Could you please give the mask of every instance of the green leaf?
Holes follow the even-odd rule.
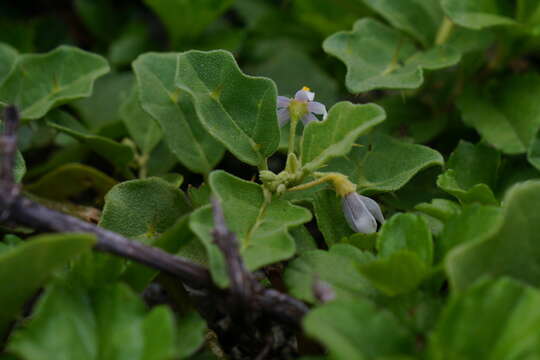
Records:
[[[289,264],[286,268],[284,275],[284,280],[291,295],[297,298],[310,303],[315,303],[316,301],[313,291],[314,284],[317,280],[322,281],[330,285],[336,296],[336,299],[354,299],[361,298],[373,293],[373,287],[357,271],[356,266],[371,261],[373,257],[372,253],[364,252],[350,245],[344,244],[339,244],[331,247],[330,251],[316,250],[307,251]]]
[[[500,25],[515,25],[517,21],[513,20],[514,4],[509,2],[494,0],[473,1],[461,0],[442,0],[441,4],[446,14],[456,23],[462,26],[476,29],[480,29],[491,26]],[[524,3],[524,1],[519,2]]]
[[[7,77],[13,69],[17,58],[18,54],[17,50],[6,44],[0,42],[0,86]],[[0,101],[6,101],[2,98],[0,98]]]
[[[477,279],[485,275],[499,276],[504,275],[511,276],[534,285],[540,285],[540,252],[537,246],[537,235],[540,230],[540,212],[538,208],[540,201],[540,181],[529,181],[514,186],[507,193],[503,201],[503,220],[499,227],[496,220],[494,227],[488,232],[489,237],[457,246],[447,256],[445,265],[452,288],[456,290],[462,290],[469,286]]]
[[[384,224],[379,234],[376,245],[378,252],[378,258],[372,261],[358,266],[360,273],[371,282],[373,286],[390,296],[409,292],[415,289],[426,276],[433,261],[433,246],[432,237],[427,223],[423,217],[412,214],[397,214]]]
[[[102,202],[105,195],[117,182],[112,178],[97,169],[81,164],[77,164],[73,163],[64,165],[48,173],[37,181],[25,186],[25,190],[38,196],[60,201],[67,201],[86,191],[91,190],[96,193],[95,197],[98,202]]]
[[[76,139],[90,148],[95,152],[119,168],[125,168],[134,158],[133,150],[128,146],[117,142],[103,136],[95,135],[90,133],[69,114],[60,110],[56,110],[47,115],[47,124],[52,127]]]
[[[437,183],[440,188],[455,196],[463,203],[480,202],[486,204],[498,204],[490,187],[494,187],[496,183],[498,171],[500,164],[500,153],[496,150],[481,143],[474,145],[462,140],[451,155],[446,165],[448,170],[438,178]]]
[[[153,239],[162,234],[173,225],[183,215],[189,212],[190,208],[182,191],[164,180],[157,178],[127,181],[119,184],[112,188],[105,198],[105,204],[100,222],[100,226],[131,238]]]
[[[57,234],[53,235],[43,235],[28,239],[22,244],[13,247],[0,253],[0,288],[2,295],[0,299],[0,335],[6,330],[10,322],[15,319],[26,301],[43,285],[53,272],[65,265],[72,259],[83,252],[90,249],[95,242],[95,237],[91,235],[69,234]]]
[[[116,137],[119,131],[115,129],[121,121],[119,114],[119,109],[124,100],[127,98],[134,83],[134,78],[133,73],[110,73],[100,78],[96,81],[92,95],[87,98],[75,101],[70,104],[78,113],[81,121],[89,131],[94,134],[98,134],[109,137]]]
[[[205,341],[206,328],[206,323],[202,317],[196,312],[194,311],[180,318],[178,326],[178,332],[179,336],[177,340],[178,342],[178,351],[179,355],[183,360],[197,351]]]
[[[40,118],[46,114],[51,108],[76,99],[91,96],[93,84],[96,79],[109,71],[109,67],[105,59],[97,55],[69,46],[61,46],[45,54],[32,54],[22,55],[17,58],[15,67],[5,80],[0,87],[0,99],[5,102],[16,105],[20,108],[22,118],[27,120]],[[37,88],[36,84],[41,84]]]
[[[173,313],[165,307],[156,307],[148,314],[143,303],[127,286],[119,284],[109,284],[94,290],[86,290],[79,284],[57,284],[48,290],[41,299],[31,320],[26,326],[15,333],[7,350],[26,360],[56,359],[61,360],[81,359],[79,360],[164,360],[176,358],[176,332]]]
[[[329,247],[340,242],[344,238],[348,237],[354,233],[353,231],[347,223],[342,210],[341,199],[339,198],[334,190],[323,190],[316,193],[313,198],[314,214],[317,222],[317,226],[323,235],[324,241]]]
[[[276,151],[279,144],[280,133],[276,112],[276,85],[269,79],[247,76],[241,72],[232,55],[225,51],[212,51],[208,52],[194,51],[190,51],[177,55],[177,75],[174,81],[178,87],[191,95],[194,106],[201,121],[206,128],[214,137],[218,139],[236,156],[241,160],[252,165],[260,165],[265,159]]]
[[[303,136],[301,160],[304,164],[303,167],[309,171],[314,171],[325,165],[330,159],[345,155],[350,151],[356,139],[370,129],[384,120],[385,116],[384,110],[376,104],[356,105],[349,102],[340,102],[332,107],[328,114],[326,120],[319,122],[313,122],[306,126]]]
[[[358,21],[354,24],[352,31],[336,33],[325,40],[323,46],[325,51],[343,61],[347,65],[346,86],[351,93],[358,93],[380,88],[399,89],[414,89],[420,87],[423,82],[423,69],[435,70],[451,66],[459,62],[461,56],[459,52],[453,48],[442,45],[422,51],[417,49],[412,41],[406,38],[399,32],[384,25],[373,19],[366,18]]]
[[[422,170],[432,166],[442,166],[444,161],[441,155],[436,151],[425,146],[415,144],[405,143],[383,134],[374,134],[358,140],[361,147],[354,147],[347,157],[336,159],[324,170],[341,172],[349,176],[352,181],[358,185],[360,190],[367,193],[396,191],[402,187]]]
[[[461,111],[463,120],[468,125],[474,127],[487,142],[504,153],[511,154],[525,153],[533,140],[540,125],[540,105],[537,100],[535,94],[540,91],[540,75],[535,73],[527,73],[505,78],[489,86],[477,87],[470,85],[458,100],[458,106]]]
[[[288,232],[289,228],[308,222],[311,218],[310,212],[304,208],[292,205],[287,201],[275,197],[269,203],[265,199],[262,187],[256,183],[245,181],[228,174],[223,171],[216,171],[210,174],[209,181],[213,194],[219,198],[223,207],[228,227],[237,235],[242,256],[248,269],[253,270],[269,264],[290,258],[295,252],[295,245],[294,240]],[[223,257],[218,247],[214,244],[211,234],[213,227],[212,211],[209,205],[196,210],[191,216],[190,226],[194,233],[203,241],[208,253],[212,275],[217,284],[223,287],[227,285],[228,279]]]
[[[435,198],[429,203],[421,203],[415,206],[414,209],[422,212],[428,215],[440,220],[444,222],[448,220],[453,216],[461,212],[461,206],[455,202],[451,200],[443,199],[439,199]]]
[[[192,40],[203,32],[207,27],[210,24],[233,4],[234,0],[199,0],[195,1],[185,0],[144,0],[145,4],[147,5],[158,15],[168,31],[173,47],[185,47],[187,42]]]
[[[450,156],[446,164],[446,168],[455,170],[455,176],[457,181],[462,187],[467,188],[480,183],[486,184],[490,187],[494,187],[496,183],[498,171],[500,164],[500,153],[496,150],[481,143],[474,145],[466,141],[461,140],[456,148]]]
[[[499,228],[503,218],[501,209],[493,206],[485,206],[477,204],[474,204],[463,207],[462,212],[456,214],[448,220],[440,237],[437,243],[442,256],[453,248],[461,244],[469,242],[478,242],[489,237],[495,233]]]
[[[438,1],[428,0],[404,0],[400,1],[384,0],[364,0],[365,3],[387,20],[392,26],[405,32],[418,41],[425,47],[427,47],[435,42],[436,36],[444,15]]]
[[[419,256],[413,252],[404,250],[395,252],[389,256],[384,258],[379,258],[368,263],[362,264],[357,267],[362,276],[369,281],[371,285],[387,295],[392,296],[409,293],[417,288],[427,275],[429,269]]]
[[[444,310],[433,333],[430,338],[429,348],[432,360],[449,360],[454,359],[464,360],[485,358],[486,359],[517,359],[534,358],[540,349],[540,336],[536,330],[540,325],[540,294],[538,290],[511,279],[504,279],[484,281],[463,293],[452,298]],[[458,329],[468,329],[462,332]]]
[[[408,214],[397,214],[383,224],[377,242],[377,248],[379,257],[387,257],[397,252],[404,250],[413,252],[428,266],[432,264],[433,258],[433,244],[431,234],[427,224],[423,217],[410,213]]]
[[[141,150],[143,154],[149,154],[159,143],[163,136],[160,126],[149,114],[145,112],[140,103],[139,98],[139,88],[134,86],[129,96],[120,107],[120,115],[130,135]]]
[[[25,175],[27,170],[25,161],[20,151],[17,151],[15,157],[15,162],[13,170],[13,173],[14,179],[16,183],[20,183]]]
[[[393,315],[385,310],[379,309],[365,299],[357,299],[353,302],[347,301],[337,301],[328,303],[316,308],[308,313],[303,321],[303,326],[307,334],[319,341],[327,347],[333,359],[339,360],[362,359],[388,359],[394,356],[412,353],[413,344],[412,337],[399,323]]]
[[[220,143],[216,140],[205,130],[200,121],[190,98],[182,93],[175,84],[179,69],[178,60],[180,54],[166,54],[148,53],[137,58],[133,64],[139,90],[140,103],[143,109],[159,123],[167,143],[170,149],[181,163],[194,172],[203,173],[209,173],[223,156],[224,150]]]
[[[441,189],[454,196],[463,204],[476,203],[489,204],[493,205],[498,204],[498,202],[490,188],[485,184],[476,184],[468,188],[463,188],[458,182],[456,178],[456,173],[452,168],[438,177],[437,184]]]

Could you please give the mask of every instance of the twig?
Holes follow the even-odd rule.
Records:
[[[230,262],[230,270],[235,274],[242,274],[238,278],[231,276],[231,289],[223,291],[216,288],[207,269],[189,260],[126,238],[120,235],[74,217],[48,208],[20,195],[19,186],[14,183],[13,170],[16,151],[16,130],[20,119],[16,107],[8,106],[4,113],[5,124],[4,132],[0,138],[1,171],[0,178],[0,211],[1,221],[11,221],[37,229],[58,232],[79,232],[96,234],[97,238],[95,250],[113,254],[141,263],[174,276],[190,287],[198,289],[206,289],[211,293],[235,297],[241,295],[250,301],[250,306],[276,321],[298,327],[301,319],[308,310],[305,304],[273,289],[266,289],[253,279],[251,274],[244,270],[244,266],[236,248],[227,244],[232,244],[231,239],[236,237],[226,229],[222,212],[216,215],[217,228],[216,233],[221,238],[226,239],[226,251],[231,251],[233,261]],[[219,303],[221,296],[216,296],[215,302]]]
[[[232,304],[235,308],[236,317],[245,319],[245,316],[250,314],[249,307],[251,307],[250,301],[253,295],[255,285],[258,284],[252,275],[245,267],[238,248],[238,241],[235,233],[231,232],[226,225],[223,210],[217,198],[212,197],[211,202],[212,202],[214,225],[213,235],[214,241],[224,255],[230,281],[230,288]]]

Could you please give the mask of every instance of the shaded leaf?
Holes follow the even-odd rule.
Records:
[[[465,360],[482,358],[497,359],[513,359],[534,357],[540,352],[540,337],[538,332],[534,330],[540,326],[540,294],[537,289],[525,285],[512,279],[504,278],[496,280],[483,281],[467,291],[452,298],[444,310],[430,338],[429,348],[432,359],[461,359]],[[457,329],[468,329],[461,332]]]
[[[479,278],[485,275],[499,276],[508,275],[534,285],[540,285],[540,254],[537,243],[540,221],[540,212],[537,208],[540,203],[540,181],[529,181],[514,186],[507,193],[503,201],[503,220],[501,225],[491,229],[487,238],[481,238],[454,248],[447,256],[445,265],[452,288],[459,291],[466,288]]]
[[[176,357],[175,341],[176,331],[172,312],[165,307],[156,307],[148,314],[140,299],[123,284],[109,284],[94,290],[86,290],[79,284],[57,284],[48,290],[40,301],[33,317],[27,326],[17,331],[10,343],[8,350],[26,360],[54,359],[63,360],[79,359],[84,360],[128,360],[166,360]]]
[[[366,4],[383,17],[393,26],[405,32],[414,38],[426,47],[434,43],[439,28],[443,19],[443,12],[438,1],[430,0],[404,0],[400,1],[384,0],[364,0]]]
[[[96,193],[96,198],[98,202],[102,202],[105,194],[118,182],[107,175],[96,169],[82,164],[66,164],[50,172],[35,182],[25,186],[26,190],[36,195],[50,199],[61,201],[66,201],[90,189]]]
[[[120,115],[130,135],[141,150],[143,154],[148,154],[156,147],[161,140],[163,136],[160,126],[149,114],[144,111],[139,101],[139,90],[137,86],[134,86],[129,96],[120,107]]]
[[[133,149],[126,145],[122,144],[103,136],[95,135],[90,133],[69,114],[59,110],[55,110],[48,115],[47,120],[48,125],[76,139],[87,146],[117,167],[124,168],[134,159]]]
[[[505,78],[489,87],[479,88],[471,85],[467,87],[465,91],[458,101],[458,106],[461,111],[463,120],[468,125],[474,127],[487,142],[504,153],[511,154],[525,153],[530,145],[540,125],[540,104],[534,95],[540,91],[540,75],[533,73],[527,73]]]
[[[105,59],[95,54],[87,52],[77,48],[68,46],[61,46],[45,54],[27,54],[18,56],[15,67],[0,87],[0,99],[5,102],[16,105],[21,109],[21,115],[23,119],[36,119],[45,115],[51,108],[76,99],[91,96],[93,84],[96,79],[109,71],[109,67]],[[41,84],[37,88],[35,84]]]
[[[158,15],[168,31],[173,47],[185,47],[194,38],[199,35],[206,29],[206,27],[218,17],[233,4],[234,0],[199,0],[195,1],[185,0],[144,0],[145,4],[147,5]]]
[[[0,42],[0,86],[7,77],[13,69],[17,58],[18,54],[17,50],[6,44]],[[0,101],[5,101],[1,97]]]
[[[0,257],[0,280],[2,296],[0,298],[0,334],[4,332],[11,321],[17,316],[25,302],[42,286],[55,270],[59,269],[78,255],[91,248],[95,241],[95,237],[91,235],[69,234],[56,234],[54,235],[43,235],[28,239],[24,243],[1,252]]]
[[[337,360],[390,358],[394,356],[407,354],[412,352],[412,337],[399,323],[390,312],[378,309],[366,299],[357,299],[353,302],[347,301],[337,301],[328,303],[316,308],[308,313],[304,319],[303,326],[307,334],[324,344],[328,349],[333,359]]]
[[[329,246],[339,243],[342,239],[352,235],[354,232],[347,223],[344,215],[342,209],[341,199],[339,198],[334,190],[323,190],[316,193],[313,197],[314,214],[317,221],[317,225],[323,236],[326,244]]]
[[[441,3],[447,15],[456,23],[463,26],[475,29],[480,29],[491,26],[500,25],[516,25],[516,20],[514,19],[515,5],[510,2],[492,0],[478,1],[456,0],[442,0]],[[529,8],[527,13],[520,14],[527,17],[534,13],[535,9]],[[532,4],[532,1],[522,0],[518,0],[519,6],[520,7],[528,2]],[[540,11],[537,8],[536,12]]]
[[[306,302],[315,303],[316,299],[314,295],[313,289],[315,281],[323,281],[330,285],[337,299],[356,299],[364,297],[372,293],[373,289],[369,282],[367,282],[357,270],[355,266],[371,261],[373,257],[371,253],[363,252],[358,249],[346,244],[339,244],[331,247],[330,251],[316,250],[307,251],[288,265],[284,274],[284,280],[291,295]]]
[[[123,72],[125,73],[110,73],[100,78],[95,82],[94,89],[91,96],[80,100],[75,101],[70,104],[78,113],[81,121],[90,132],[108,137],[118,137],[119,131],[115,129],[121,122],[119,111],[121,105],[128,96],[134,82],[134,77],[132,73]]]

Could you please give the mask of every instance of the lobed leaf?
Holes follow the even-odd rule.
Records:
[[[210,172],[223,156],[224,150],[220,143],[216,140],[204,129],[194,108],[191,100],[187,93],[181,92],[176,85],[176,80],[179,70],[178,58],[181,54],[167,53],[169,54],[147,53],[140,56],[134,61],[133,66],[137,81],[141,106],[149,114],[159,123],[168,146],[180,162],[192,171],[204,174]]]
[[[325,165],[330,159],[345,155],[350,151],[357,138],[364,133],[384,120],[385,116],[384,110],[375,104],[355,105],[349,102],[340,102],[332,107],[326,119],[320,122],[313,122],[306,126],[303,136],[301,158],[304,168],[310,171],[314,171]]]
[[[295,252],[295,241],[288,232],[289,228],[308,222],[311,218],[311,214],[307,209],[290,204],[288,201],[275,198],[268,202],[260,185],[237,178],[223,171],[216,171],[210,174],[209,182],[213,193],[221,202],[229,229],[236,233],[239,241],[240,251],[248,269],[253,270],[269,264],[290,258]],[[211,272],[215,282],[223,288],[227,285],[228,279],[223,256],[218,247],[214,244],[211,234],[213,227],[212,208],[208,205],[198,209],[191,215],[190,226],[193,231],[202,241],[206,248],[209,259]]]
[[[352,31],[337,33],[324,40],[323,47],[325,51],[343,61],[347,67],[347,73],[345,82],[349,92],[358,93],[380,88],[397,89],[411,89],[418,88],[423,82],[423,69],[435,70],[451,66],[459,62],[461,55],[455,48],[442,45],[430,48],[424,51],[417,50],[412,41],[402,36],[399,31],[390,28],[372,19],[366,18],[358,21],[354,24]]]
[[[61,46],[45,54],[29,54],[21,55],[17,58],[15,66],[0,86],[0,98],[3,102],[16,105],[20,108],[22,118],[28,120],[41,118],[52,108],[67,102],[77,99],[90,96],[92,92],[94,81],[109,71],[109,67],[105,59],[100,56],[69,46]]]

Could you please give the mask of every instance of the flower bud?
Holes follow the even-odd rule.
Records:
[[[351,229],[356,232],[368,234],[373,233],[377,231],[377,219],[380,223],[384,223],[384,218],[378,204],[373,200],[367,197],[360,195],[355,192],[350,192],[343,197],[342,202],[342,208],[345,218]]]

